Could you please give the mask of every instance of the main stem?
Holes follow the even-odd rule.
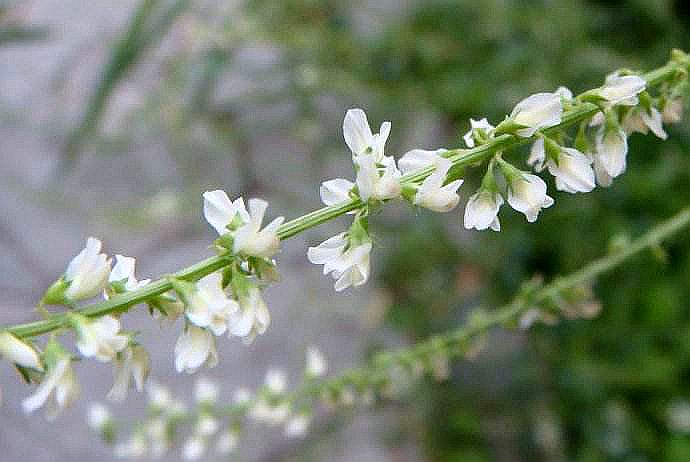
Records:
[[[131,307],[171,290],[172,286],[166,277],[153,282],[140,289],[114,296],[108,300],[86,306],[77,310],[81,314],[91,317],[97,317],[109,314],[125,312]],[[452,149],[443,154],[451,160],[454,166],[467,166],[479,163],[502,151],[528,143],[536,137],[523,138],[507,134],[503,134],[492,139],[487,143],[472,149]],[[312,228],[365,205],[360,199],[352,199],[340,204],[319,209],[285,223],[278,229],[278,235],[281,240],[285,240],[305,230]],[[51,332],[67,326],[67,318],[65,313],[52,315],[49,319],[5,327],[5,330],[19,337],[27,338]],[[195,281],[230,264],[233,258],[225,253],[204,260],[173,274],[174,278]],[[598,112],[599,108],[593,104],[576,101],[574,106],[563,112],[561,123],[544,131],[553,132],[590,118]],[[687,70],[687,63],[671,62],[662,67],[643,75],[649,86],[655,86],[676,75],[680,71]],[[434,167],[427,167],[401,177],[401,184],[415,184],[421,182],[433,172]]]

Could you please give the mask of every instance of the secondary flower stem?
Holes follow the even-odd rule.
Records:
[[[114,296],[108,300],[83,307],[74,311],[90,317],[99,317],[107,314],[124,312],[133,306],[147,301],[172,289],[168,277],[164,277],[139,289]],[[533,141],[536,136],[525,138],[507,134],[503,134],[492,139],[486,143],[472,149],[452,149],[443,154],[451,160],[454,166],[467,166],[479,163],[490,158],[498,152],[513,148]],[[287,239],[307,229],[312,228],[365,205],[360,199],[352,199],[340,204],[319,209],[285,223],[278,230],[278,235],[281,240]],[[3,329],[19,337],[33,337],[61,329],[67,325],[67,317],[65,313],[58,313],[44,320],[10,326]],[[171,275],[178,279],[194,281],[228,265],[232,260],[231,256],[222,254],[204,260]],[[585,102],[581,102],[576,99],[573,106],[565,110],[560,124],[545,130],[547,134],[570,126],[593,116],[599,109],[595,104]],[[649,86],[655,86],[673,77],[679,72],[687,72],[688,63],[672,61],[666,65],[648,73],[643,76]],[[434,167],[428,167],[401,177],[401,184],[420,183],[434,171]]]
[[[441,350],[450,357],[462,355],[469,341],[494,327],[518,320],[521,314],[533,307],[554,298],[566,290],[578,287],[615,268],[642,251],[650,248],[686,228],[690,225],[690,206],[669,219],[659,224],[629,244],[626,248],[596,260],[577,271],[566,276],[557,278],[548,284],[527,294],[520,294],[514,300],[490,313],[455,330],[432,337],[409,348],[405,348],[392,352],[388,351],[376,355],[364,366],[350,370],[335,377],[321,381],[307,384],[293,392],[288,398],[292,403],[319,397],[324,391],[350,386],[357,387],[378,385],[386,378],[390,367],[421,359],[434,352]],[[227,407],[223,413],[234,413],[233,407]]]

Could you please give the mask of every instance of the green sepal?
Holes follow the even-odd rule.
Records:
[[[495,135],[498,136],[502,134],[514,134],[518,130],[528,128],[527,126],[520,124],[516,122],[512,119],[507,116],[496,128],[494,132]]]
[[[590,151],[590,144],[588,139],[586,130],[588,122],[585,121],[580,124],[577,134],[574,141],[574,148],[583,153],[586,153]]]
[[[191,295],[196,291],[196,287],[194,283],[171,277],[168,279],[181,301],[186,305],[188,305]]]
[[[410,183],[406,183],[402,185],[401,194],[404,199],[411,203],[414,203],[414,201],[418,187],[417,185]]]
[[[52,305],[65,305],[70,304],[70,300],[66,297],[65,293],[72,281],[66,281],[63,275],[49,287],[41,300],[41,304]]]

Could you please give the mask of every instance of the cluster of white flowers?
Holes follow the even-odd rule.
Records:
[[[173,287],[185,305],[186,326],[175,347],[175,364],[178,371],[194,372],[205,364],[210,367],[216,366],[218,360],[214,338],[226,333],[230,336],[240,337],[244,343],[249,344],[259,335],[265,333],[270,323],[270,315],[261,293],[261,284],[276,280],[275,262],[271,258],[278,252],[280,242],[277,232],[284,219],[280,216],[262,229],[262,224],[268,203],[260,199],[249,199],[249,211],[241,197],[232,202],[224,191],[216,190],[203,193],[205,218],[220,236],[216,243],[224,250],[231,252],[236,260],[222,272],[209,274],[194,284],[173,279]]]
[[[553,92],[537,93],[519,102],[510,114],[496,127],[485,118],[478,120],[470,119],[471,128],[463,137],[468,149],[476,148],[500,135],[509,134],[522,138],[536,137],[527,163],[538,173],[546,169],[555,177],[556,189],[569,193],[590,192],[598,185],[609,186],[613,179],[625,172],[627,151],[627,136],[634,132],[652,132],[662,139],[666,138],[662,123],[675,123],[681,119],[685,98],[670,91],[669,96],[654,98],[647,93],[645,80],[638,76],[615,73],[608,76],[603,86],[575,98],[569,89],[562,87]],[[373,134],[364,111],[352,108],[346,114],[343,125],[345,142],[351,151],[356,174],[355,183],[345,179],[328,180],[321,185],[320,194],[324,205],[335,206],[357,198],[364,203],[357,213],[349,231],[341,233],[308,250],[308,258],[312,263],[324,266],[324,274],[331,274],[336,281],[335,291],[364,284],[369,277],[372,242],[368,229],[369,207],[401,196],[412,204],[438,212],[449,212],[459,204],[458,190],[464,181],[452,173],[452,158],[458,151],[413,149],[397,160],[383,153],[391,128],[390,122],[383,123],[378,134]],[[553,205],[554,199],[547,194],[547,184],[538,176],[516,168],[502,158],[501,152],[497,152],[489,163],[479,190],[470,196],[464,212],[464,227],[470,229],[500,231],[499,210],[505,202],[532,222],[536,221],[541,210]],[[582,125],[574,147],[563,146],[563,132],[552,128],[562,123],[564,111],[583,103],[595,103],[601,111]],[[420,183],[405,180],[421,173],[426,178]],[[587,133],[586,126],[597,127],[593,134]]]
[[[231,202],[223,191],[211,191],[204,194],[204,216],[221,236],[216,242],[221,251],[232,256],[234,263],[223,271],[209,274],[195,283],[171,278],[172,291],[146,299],[153,317],[174,321],[184,313],[185,325],[175,347],[175,366],[178,371],[194,372],[205,364],[212,368],[218,361],[214,337],[227,333],[249,343],[258,335],[265,333],[270,321],[270,315],[261,295],[261,284],[276,279],[275,263],[271,258],[279,249],[278,227],[283,223],[283,217],[278,218],[262,229],[262,222],[268,203],[259,199],[251,199],[247,211],[241,198]],[[150,358],[144,347],[134,341],[132,334],[122,332],[119,314],[109,314],[90,318],[76,311],[68,311],[66,316],[77,337],[76,348],[83,357],[114,363],[114,384],[108,395],[109,400],[120,401],[125,399],[132,377],[138,391],[143,391],[150,369]],[[65,273],[48,290],[42,300],[42,305],[59,304],[73,306],[79,301],[93,298],[101,294],[105,300],[146,287],[151,283],[149,279],[139,281],[135,275],[136,260],[131,257],[116,255],[114,268],[110,258],[101,251],[101,240],[89,237],[85,247],[69,264]],[[72,356],[53,338],[41,354],[30,342],[6,332],[0,332],[0,354],[21,367],[29,379],[40,383],[35,393],[24,401],[23,406],[27,413],[49,403],[48,415],[52,417],[76,399],[79,388],[71,366]]]
[[[174,443],[173,439],[176,433],[183,433],[185,438],[181,446],[182,457],[186,460],[199,460],[208,458],[210,448],[219,456],[225,456],[235,451],[239,444],[243,427],[242,418],[246,417],[259,424],[271,426],[281,425],[285,436],[291,438],[303,437],[308,430],[311,422],[312,410],[304,406],[294,411],[289,395],[286,374],[281,369],[269,369],[263,385],[255,394],[244,388],[236,389],[230,405],[222,405],[220,399],[221,388],[218,384],[206,377],[198,377],[194,387],[194,406],[188,409],[182,402],[174,398],[169,389],[153,381],[147,386],[148,398],[148,418],[132,432],[128,439],[115,445],[115,453],[118,458],[136,459],[145,457],[160,458],[166,455]],[[108,409],[98,402],[89,407],[87,419],[91,428],[105,439],[114,439],[116,424]],[[327,361],[317,348],[311,346],[307,348],[304,378],[308,383],[321,377],[327,372]],[[186,423],[190,424],[188,432],[181,432],[179,427]]]
[[[98,239],[89,237],[84,248],[71,260],[62,276],[46,291],[39,308],[52,326],[47,331],[68,327],[76,334],[76,348],[82,357],[114,364],[114,384],[107,398],[123,401],[132,382],[142,392],[150,370],[150,357],[133,333],[122,331],[120,316],[134,303],[147,303],[152,317],[173,322],[182,318],[184,326],[173,351],[176,371],[189,373],[218,364],[216,337],[226,334],[248,344],[268,329],[271,317],[261,291],[279,278],[274,259],[282,238],[350,210],[354,217],[350,228],[307,250],[307,258],[334,278],[336,291],[365,284],[371,274],[370,257],[373,245],[368,218],[384,203],[401,197],[412,205],[441,213],[450,212],[460,204],[459,189],[463,184],[457,164],[488,160],[488,166],[478,190],[469,196],[464,213],[464,227],[470,229],[500,231],[499,210],[505,203],[534,223],[542,210],[555,204],[542,177],[519,169],[504,159],[500,147],[529,139],[534,140],[527,163],[537,174],[547,170],[555,179],[556,190],[572,193],[590,192],[597,186],[608,186],[627,169],[628,135],[651,132],[665,140],[664,125],[680,121],[690,90],[686,77],[664,80],[659,96],[652,96],[643,77],[619,72],[609,75],[601,87],[574,97],[568,88],[535,94],[519,102],[505,119],[494,127],[486,118],[470,121],[471,129],[462,137],[469,150],[412,149],[397,159],[384,153],[392,123],[382,122],[378,133],[373,133],[363,109],[347,110],[343,124],[344,141],[352,153],[355,181],[339,178],[321,183],[320,198],[329,207],[283,225],[283,216],[263,226],[268,203],[260,199],[230,199],[222,189],[203,193],[203,215],[219,236],[214,242],[218,255],[212,265],[201,265],[180,277],[168,277],[155,283],[136,279],[134,258],[116,254],[114,267]],[[72,368],[73,356],[52,335],[41,352],[28,337],[36,334],[36,325],[28,324],[23,338],[20,329],[0,330],[0,356],[15,364],[26,380],[39,384],[34,394],[22,401],[26,413],[45,406],[47,416],[52,417],[76,399],[80,388]],[[261,422],[286,424],[286,434],[297,435],[308,427],[310,413],[301,409],[293,412],[288,401],[281,399],[286,383],[284,376],[273,371],[248,414]],[[186,451],[193,455],[206,446],[212,416],[205,416]],[[310,350],[308,376],[317,377],[325,372],[325,363],[319,353]],[[582,121],[572,146],[565,146],[568,137],[559,125],[573,120],[573,114]],[[121,452],[136,454],[149,436],[143,428]],[[100,296],[107,301],[81,310],[74,309],[79,302]],[[232,447],[237,435],[225,434],[220,447]],[[53,315],[44,305],[63,305],[69,310]],[[534,322],[534,315],[525,318],[525,326]],[[340,398],[347,402],[348,393],[342,391]],[[446,369],[437,366],[439,376]],[[154,425],[162,434],[166,428]],[[164,452],[161,444],[154,452]]]

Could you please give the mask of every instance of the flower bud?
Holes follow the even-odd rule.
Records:
[[[0,356],[20,366],[40,371],[43,371],[43,366],[36,350],[28,343],[21,340],[9,332],[4,331],[0,331]]]

